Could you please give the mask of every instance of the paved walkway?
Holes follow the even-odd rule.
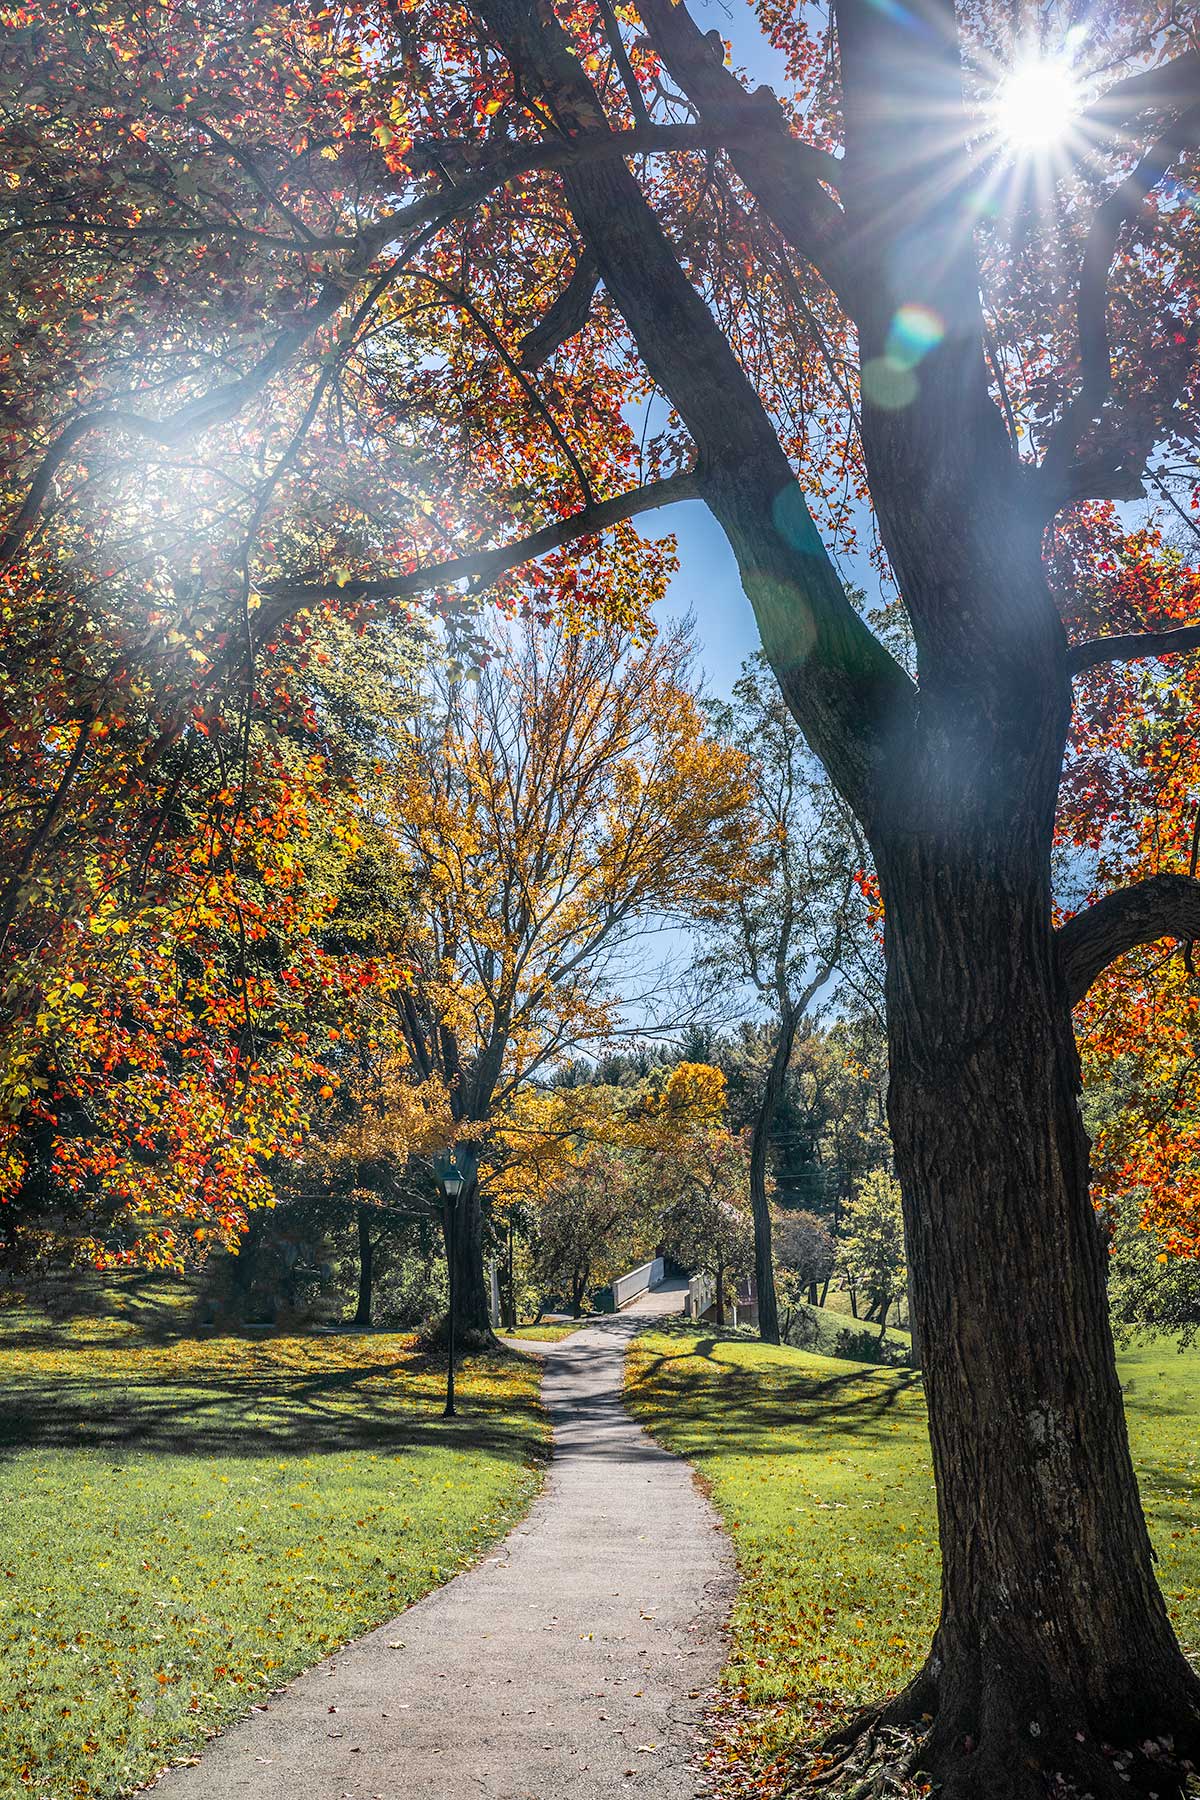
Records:
[[[657,1447],[630,1419],[620,1400],[626,1344],[651,1315],[680,1310],[684,1284],[672,1284],[622,1312],[542,1349],[547,1363],[543,1393],[555,1427],[555,1455],[546,1488],[523,1523],[481,1564],[292,1683],[271,1705],[215,1739],[196,1765],[169,1771],[156,1787],[156,1800],[528,1800],[688,1800],[703,1787],[691,1764],[697,1722],[723,1657],[722,1626],[733,1588],[728,1548],[686,1465]]]

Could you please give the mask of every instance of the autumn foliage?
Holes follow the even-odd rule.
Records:
[[[1078,1027],[1085,1082],[1100,1101],[1093,1126],[1096,1197],[1101,1206],[1130,1200],[1166,1255],[1200,1255],[1200,1097],[1194,1080],[1200,995],[1191,959],[1169,941],[1133,951],[1106,970],[1079,1007]],[[1167,661],[1095,666],[1077,678],[1074,736],[1060,805],[1060,889],[1071,908],[1136,879],[1195,866],[1200,678],[1193,658],[1173,656]],[[1200,616],[1200,580],[1189,552],[1197,527],[1164,504],[1155,522],[1130,533],[1111,506],[1089,508],[1056,534],[1053,565],[1075,633],[1090,637],[1102,607],[1116,630],[1129,632],[1184,628]]]

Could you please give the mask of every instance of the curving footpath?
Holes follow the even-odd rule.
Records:
[[[656,1446],[626,1413],[621,1397],[625,1348],[649,1317],[680,1310],[684,1284],[666,1284],[623,1312],[538,1350],[547,1363],[542,1393],[554,1425],[555,1454],[546,1487],[525,1520],[479,1565],[296,1680],[264,1709],[215,1738],[195,1764],[167,1771],[154,1790],[164,1800],[609,1800],[688,1800],[705,1790],[693,1764],[697,1723],[723,1657],[723,1627],[734,1583],[727,1545],[686,1464]]]

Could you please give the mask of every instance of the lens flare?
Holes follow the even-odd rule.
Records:
[[[941,341],[945,334],[944,323],[938,314],[929,307],[919,304],[907,304],[900,307],[893,317],[886,344],[887,360],[902,369],[911,370]]]

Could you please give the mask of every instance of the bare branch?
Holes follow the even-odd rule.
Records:
[[[1200,625],[1167,628],[1163,630],[1117,635],[1090,640],[1070,647],[1067,654],[1067,668],[1073,675],[1105,663],[1138,661],[1200,649]]]
[[[1072,1004],[1078,1004],[1104,969],[1129,950],[1170,936],[1184,943],[1200,937],[1200,881],[1179,874],[1159,874],[1109,895],[1066,922],[1055,935],[1062,968]]]

